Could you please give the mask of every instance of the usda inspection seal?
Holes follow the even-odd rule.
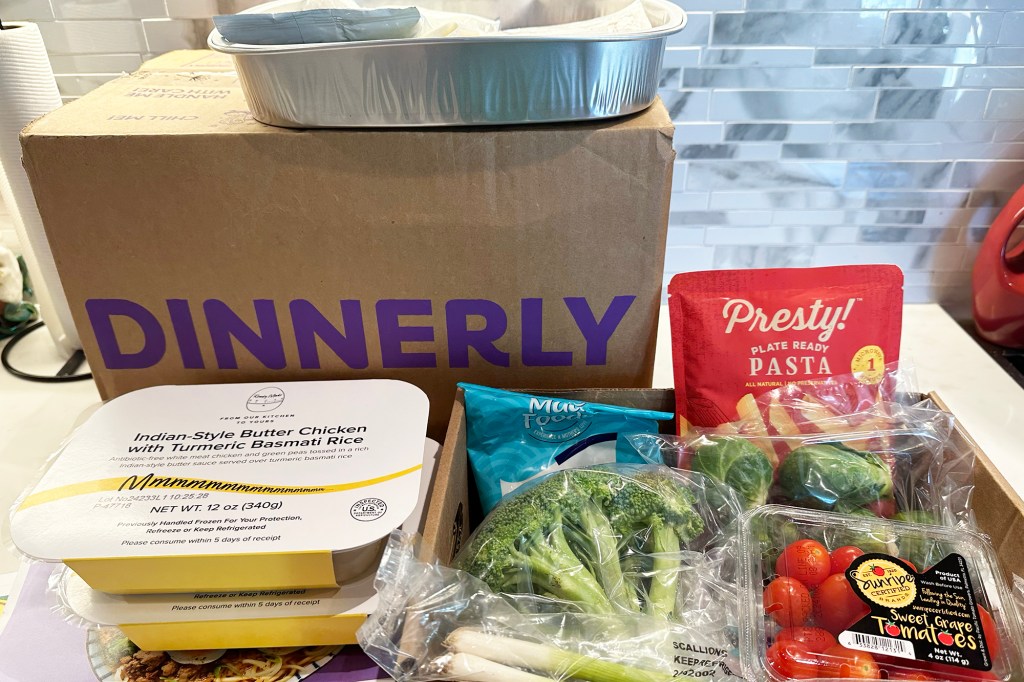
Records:
[[[365,498],[356,502],[352,507],[350,511],[353,518],[360,521],[372,521],[381,518],[385,513],[387,509],[387,505],[382,499],[376,498]]]

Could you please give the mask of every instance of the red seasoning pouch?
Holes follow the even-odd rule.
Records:
[[[877,385],[898,359],[902,316],[902,271],[895,265],[857,265],[801,269],[719,270],[676,274],[669,283],[669,304],[676,397],[680,434],[692,426],[710,427],[759,414],[755,397],[785,384],[814,384],[835,375],[853,374],[866,385]]]

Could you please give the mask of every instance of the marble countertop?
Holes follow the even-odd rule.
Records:
[[[903,358],[914,366],[921,391],[936,391],[1013,486],[1024,497],[1024,455],[1016,429],[1024,424],[1024,391],[938,305],[908,305],[904,307]],[[55,385],[25,382],[0,371],[0,498],[0,510],[7,510],[24,488],[37,478],[41,466],[67,435],[85,410],[96,408],[100,401],[94,384],[89,381]],[[54,371],[62,365],[44,331],[26,338],[16,351],[18,365],[42,371],[42,366]],[[663,310],[655,363],[654,386],[672,387],[669,326],[667,312]],[[16,570],[19,561],[7,547],[0,549],[0,574]]]

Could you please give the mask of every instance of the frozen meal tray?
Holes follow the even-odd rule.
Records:
[[[649,106],[656,96],[666,38],[684,28],[685,12],[667,0],[642,0],[653,28],[646,32],[576,37],[489,34],[478,36],[265,46],[229,43],[215,29],[207,40],[211,49],[232,55],[249,108],[257,120],[273,125],[302,128],[331,127],[391,127],[522,124],[607,118],[635,113]],[[416,5],[468,12],[500,20],[503,28],[550,25],[590,19],[622,8],[622,0],[567,0],[557,3],[515,0],[420,0]],[[288,11],[294,0],[278,0],[246,11],[253,12]],[[386,3],[382,0],[362,0],[364,8]]]

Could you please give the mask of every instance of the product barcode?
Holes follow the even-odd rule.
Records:
[[[839,643],[848,648],[875,653],[878,653],[915,660],[915,653],[913,644],[906,640],[879,636],[848,631],[844,631],[839,638]]]

